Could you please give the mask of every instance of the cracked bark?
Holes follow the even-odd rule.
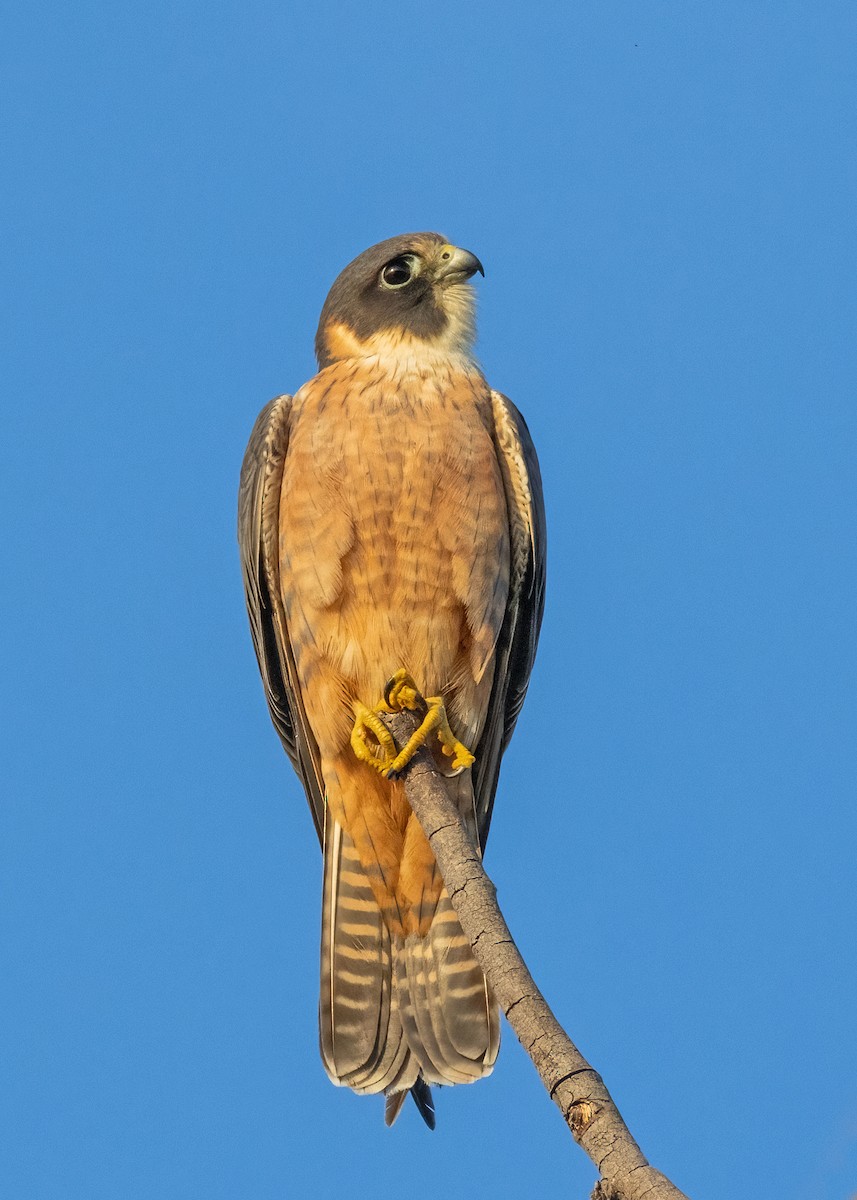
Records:
[[[535,983],[511,935],[497,903],[495,886],[485,873],[476,850],[429,752],[423,747],[401,774],[410,806],[427,834],[459,922],[511,1027],[532,1060],[550,1096],[563,1115],[570,1132],[598,1169],[600,1177],[592,1194],[592,1200],[687,1200],[686,1196],[648,1162],[624,1122],[598,1072],[585,1059],[562,1028]],[[406,742],[417,723],[412,713],[404,712],[382,716],[399,747]]]

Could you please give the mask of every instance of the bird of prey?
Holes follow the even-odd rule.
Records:
[[[324,1065],[332,1081],[361,1093],[385,1093],[387,1123],[391,1125],[409,1091],[430,1128],[435,1124],[430,1085],[471,1082],[491,1072],[499,1048],[499,1012],[452,907],[426,837],[408,805],[400,774],[418,742],[427,744],[480,850],[484,850],[500,768],[527,689],[543,611],[545,568],[544,512],[537,458],[523,418],[508,398],[491,390],[472,355],[475,336],[473,274],[484,273],[479,259],[433,232],[393,237],[361,253],[335,280],[323,307],[315,343],[319,372],[293,395],[277,396],[259,415],[246,452],[240,482],[239,542],[252,635],[273,723],[305,790],[323,850],[320,1040]],[[378,715],[397,707],[416,708],[423,719],[420,733],[398,754]]]

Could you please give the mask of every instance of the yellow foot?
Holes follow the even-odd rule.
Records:
[[[455,737],[449,725],[442,697],[423,698],[411,676],[402,668],[389,680],[384,689],[384,695],[376,710],[371,710],[358,701],[354,703],[355,722],[351,735],[351,745],[357,757],[388,778],[393,778],[401,773],[432,733],[437,733],[444,754],[452,759],[452,768],[457,771],[473,765],[474,755]],[[398,754],[392,737],[381,719],[380,714],[406,710],[423,714],[421,723]]]
[[[394,740],[377,713],[369,709],[358,700],[354,704],[355,721],[350,737],[351,746],[358,759],[366,763],[382,774],[386,774],[389,764],[396,758],[396,748]]]
[[[426,711],[427,706],[413,679],[405,669],[399,669],[386,684],[384,688],[383,704],[387,712],[404,711]]]
[[[443,754],[453,759],[451,765],[456,771],[468,767],[475,762],[475,757],[469,749],[455,737],[449,725],[444,705],[441,698],[436,698],[440,706],[442,719],[438,726],[438,737],[441,743]],[[429,704],[433,703],[430,699]]]

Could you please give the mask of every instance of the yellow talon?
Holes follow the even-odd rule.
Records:
[[[359,701],[354,702],[355,721],[350,737],[350,743],[358,759],[368,764],[380,773],[385,774],[390,764],[396,757],[396,749],[394,740],[376,712],[372,711]],[[375,737],[375,746],[371,745],[367,737],[367,730]]]
[[[426,714],[421,723],[402,748],[389,768],[387,773],[389,777],[399,774],[408,764],[416,753],[425,743],[428,737],[439,725],[443,708],[442,703],[435,699],[423,702],[427,708]]]
[[[452,758],[452,767],[457,770],[469,767],[475,762],[475,757],[466,746],[457,739],[450,728],[446,714],[445,708],[441,700],[438,698],[442,715],[442,720],[438,727],[438,737],[440,741],[443,754]]]
[[[418,690],[415,681],[405,669],[399,669],[385,685],[383,701],[387,711],[391,712],[407,710],[412,711],[425,711],[426,702]]]
[[[354,702],[355,721],[351,736],[351,745],[357,757],[390,779],[401,773],[432,733],[436,731],[444,755],[452,759],[451,767],[457,771],[473,765],[474,755],[454,735],[449,725],[443,698],[438,696],[426,699],[420,693],[413,679],[404,669],[399,669],[385,686],[383,698],[374,712],[358,701]],[[421,723],[397,754],[394,741],[379,714],[406,710],[424,714]],[[373,745],[367,737],[367,731],[374,739]]]

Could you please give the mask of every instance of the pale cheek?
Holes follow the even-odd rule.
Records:
[[[447,329],[449,336],[458,344],[472,346],[475,334],[475,291],[469,283],[461,282],[450,286],[442,290],[440,299],[449,323]]]

